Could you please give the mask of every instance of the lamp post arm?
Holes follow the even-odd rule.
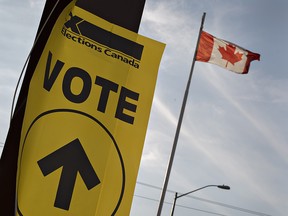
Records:
[[[217,187],[221,189],[230,190],[230,187],[226,185],[206,185],[206,186],[196,189],[180,195],[178,197],[178,193],[176,191],[173,203],[171,212],[171,216],[175,215],[174,214],[175,206],[176,206],[176,202],[178,198],[182,197],[197,191],[208,187]]]
[[[197,191],[208,187],[218,187],[218,185],[206,185],[206,186],[196,189],[186,193],[182,194],[178,196],[177,195],[177,199],[181,197],[185,196],[189,194]]]

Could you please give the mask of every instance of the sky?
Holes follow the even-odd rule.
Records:
[[[160,65],[153,103],[130,215],[135,216],[156,215],[167,165],[173,142],[184,93],[198,36],[202,14],[206,12],[204,30],[213,35],[239,45],[251,51],[261,54],[261,61],[252,61],[248,75],[240,75],[208,63],[196,62],[183,121],[162,214],[169,215],[175,192],[185,193],[207,185],[229,185],[232,189],[228,191],[210,187],[178,199],[174,215],[186,216],[190,215],[205,216],[212,215],[235,216],[257,215],[286,216],[288,211],[288,187],[287,183],[288,161],[288,79],[287,68],[288,2],[284,0],[200,0],[147,0],[138,34],[166,43],[166,48]],[[45,1],[41,0],[0,0],[0,26],[1,30],[0,45],[0,154],[5,141],[9,125],[12,100],[16,83],[33,42]]]

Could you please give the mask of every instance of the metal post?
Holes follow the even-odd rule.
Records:
[[[161,196],[158,209],[157,216],[161,216],[161,214],[165,197],[169,180],[173,162],[176,149],[179,135],[183,118],[184,113],[187,100],[191,81],[195,63],[196,59],[197,52],[199,44],[201,34],[204,24],[206,13],[203,13],[201,25],[199,31],[199,33],[195,51],[189,76],[185,92],[179,117],[175,135],[171,153],[168,165],[164,182]]]
[[[172,208],[171,212],[171,216],[175,215],[174,214],[175,207],[176,203],[178,196],[177,198],[178,194],[176,191],[175,195]]]

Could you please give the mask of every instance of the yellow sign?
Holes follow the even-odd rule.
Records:
[[[57,20],[33,75],[30,85],[21,137],[20,151],[18,163],[17,186],[17,215],[22,216],[57,215],[62,216],[90,216],[129,215],[139,165],[156,81],[159,64],[164,48],[164,44],[144,37],[112,24],[80,8],[76,7],[74,2],[65,9]]]

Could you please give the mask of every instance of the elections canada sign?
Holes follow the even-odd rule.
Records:
[[[58,19],[52,31],[36,68],[30,84],[21,138],[17,178],[17,215],[28,216],[45,215],[129,215],[139,165],[151,106],[159,64],[164,48],[163,44],[139,35],[112,24],[76,6],[72,2],[62,13]]]
[[[71,40],[76,43],[80,44],[105,55],[109,57],[117,59],[136,68],[139,68],[139,66],[143,50],[143,45],[137,43],[128,39],[101,28],[85,20],[78,16],[69,13],[70,18],[64,25],[61,32],[67,39]]]

